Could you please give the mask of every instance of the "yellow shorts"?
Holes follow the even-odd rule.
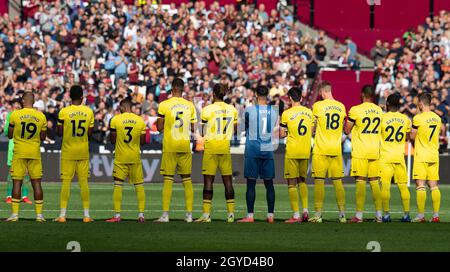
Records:
[[[25,159],[17,158],[19,159],[14,159],[12,160],[12,164],[10,170],[11,176],[13,180],[23,180],[27,172],[30,177],[30,179],[41,179],[42,177],[42,166],[41,159]]]
[[[379,177],[379,163],[378,159],[374,160],[365,159],[357,158],[352,158],[351,165],[351,176],[354,177],[374,178]]]
[[[438,181],[439,181],[439,162],[430,163],[424,162],[420,162],[414,161],[413,170],[413,179],[416,180]]]
[[[78,177],[87,178],[90,176],[89,165],[89,160],[65,160],[61,159],[60,170],[61,179],[71,179],[74,177],[75,173]]]
[[[128,177],[129,182],[132,184],[140,184],[144,182],[143,173],[142,163],[125,164],[123,163],[114,163],[113,176],[115,178],[119,179],[123,181]]]
[[[390,183],[392,180],[393,177],[396,184],[402,184],[407,183],[407,171],[406,167],[405,162],[397,163],[382,162],[380,161],[379,163],[380,169],[379,173],[380,179],[382,183]]]
[[[309,159],[301,159],[285,158],[284,171],[284,178],[288,179],[292,179],[299,178],[299,177],[306,178],[307,176],[308,165]]]
[[[219,168],[220,174],[224,176],[228,175],[232,175],[232,165],[231,154],[204,154],[203,158],[202,167],[202,174],[205,175],[211,175],[215,176],[217,171],[217,168]]]
[[[160,172],[161,175],[168,175],[173,176],[176,172],[180,175],[184,175],[191,174],[192,164],[192,154],[190,153],[163,152],[161,165]]]
[[[325,179],[328,175],[328,178],[337,179],[343,178],[344,174],[343,165],[343,160],[342,155],[334,156],[321,155],[317,154],[313,154],[312,159],[312,177],[319,179]]]

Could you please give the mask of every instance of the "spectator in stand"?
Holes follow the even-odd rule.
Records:
[[[67,1],[56,0],[52,1],[35,1],[30,4],[35,11],[30,13],[33,17],[21,22],[20,18],[0,17],[0,116],[9,110],[6,106],[21,90],[33,91],[37,94],[36,107],[50,115],[70,103],[68,92],[72,84],[80,84],[85,91],[86,103],[95,110],[94,140],[101,143],[105,141],[109,120],[117,111],[117,106],[120,100],[130,95],[134,98],[136,112],[151,117],[159,102],[170,96],[171,79],[178,76],[186,80],[185,97],[192,100],[198,109],[211,99],[211,89],[219,82],[229,85],[230,93],[227,97],[241,112],[248,105],[254,104],[253,89],[260,85],[264,85],[273,90],[273,96],[277,103],[284,107],[285,91],[295,85],[301,85],[306,96],[313,78],[317,75],[319,62],[326,59],[327,52],[323,46],[325,36],[322,31],[318,38],[302,35],[299,23],[294,23],[293,14],[287,9],[267,11],[263,3],[255,9],[244,1],[239,4],[239,10],[232,5],[219,6],[218,1],[209,6],[203,1],[193,1],[179,5],[171,4],[169,10],[164,10],[160,4],[143,6],[126,5],[122,0],[112,1],[107,0],[89,1],[71,0]]]
[[[383,61],[387,54],[388,53],[385,47],[384,48],[381,40],[376,40],[376,42],[375,46],[371,49],[370,54],[371,57],[374,61],[374,65],[376,66]]]

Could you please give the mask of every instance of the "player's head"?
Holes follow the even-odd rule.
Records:
[[[301,89],[298,87],[293,87],[289,89],[288,94],[288,95],[292,101],[293,102],[300,102],[301,98]]]
[[[264,97],[264,98],[268,96],[269,90],[266,86],[263,86],[261,85],[256,88],[256,93],[257,97]]]
[[[126,98],[122,100],[121,101],[119,107],[120,108],[120,112],[123,113],[128,112],[132,112],[132,106],[133,104],[131,99],[130,98]]]
[[[388,97],[386,101],[387,110],[391,112],[395,112],[399,110],[400,106],[400,101],[401,97],[399,93],[397,92],[388,96]]]
[[[83,90],[81,86],[79,85],[73,85],[70,89],[70,97],[73,103],[74,102],[81,102],[83,97]]]
[[[373,101],[373,100],[375,93],[374,89],[372,85],[365,85],[362,87],[361,94],[361,99],[364,101]]]
[[[431,104],[432,97],[431,96],[429,93],[420,93],[418,97],[418,105],[420,110],[423,111],[424,108],[428,108]]]
[[[184,81],[180,78],[175,78],[172,82],[172,95],[177,96],[181,96],[182,93],[184,88]]]
[[[224,98],[228,90],[228,88],[223,84],[219,83],[215,85],[213,89],[213,95],[214,99],[218,100],[223,101]]]
[[[34,95],[32,92],[25,92],[22,96],[22,104],[24,108],[32,108],[34,104],[35,100]]]
[[[332,97],[332,87],[330,82],[327,81],[323,81],[319,83],[317,88],[318,88],[320,96],[324,99],[326,99]]]

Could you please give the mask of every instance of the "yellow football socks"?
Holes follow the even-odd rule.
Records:
[[[143,213],[145,210],[145,204],[146,198],[145,194],[144,187],[143,183],[139,183],[141,184],[135,184],[135,189],[138,202],[138,209],[140,213]]]
[[[440,191],[438,187],[434,187],[432,188],[431,189],[431,193],[432,201],[433,211],[435,214],[438,213],[440,209],[441,195]]]
[[[119,213],[121,212],[122,194],[122,190],[123,182],[119,181],[115,181],[114,185],[113,196],[114,209],[115,213]]]
[[[297,188],[295,185],[288,185],[289,198],[291,206],[292,209],[294,213],[298,213],[299,211],[299,196]]]
[[[390,210],[390,189],[391,183],[386,181],[387,182],[382,182],[381,190],[381,194],[383,210],[385,212],[389,212]],[[403,197],[402,192],[400,188],[400,184],[399,183],[399,188],[402,196],[402,200],[403,202]],[[406,184],[405,185],[406,187]]]
[[[12,214],[18,215],[19,212],[19,208],[21,200],[19,199],[12,198],[11,202],[12,202],[11,208],[12,206]]]
[[[299,189],[302,205],[303,210],[308,209],[308,188],[306,182],[301,182],[299,183],[298,184],[298,191]]]
[[[337,201],[338,208],[340,212],[344,212],[345,208],[345,192],[343,184],[341,179],[337,179],[332,181],[335,189],[336,203]]]
[[[235,200],[233,199],[227,199],[226,202],[227,210],[228,214],[234,213],[235,207]]]
[[[88,210],[90,205],[90,195],[88,182],[88,178],[86,177],[78,177],[80,187],[80,191],[81,195],[83,209]],[[69,188],[70,190],[70,187]]]
[[[316,212],[321,212],[322,210],[325,193],[325,187],[324,182],[326,182],[322,179],[317,179],[315,180],[314,193],[314,207]]]
[[[204,199],[203,202],[203,213],[208,214],[212,213],[211,212],[212,200]]]
[[[192,213],[193,209],[193,200],[194,196],[193,187],[191,179],[191,177],[186,177],[188,178],[183,178],[182,181],[184,188],[185,194],[186,212],[191,213]]]
[[[43,206],[43,202],[45,201],[41,200],[35,200],[35,207],[36,215],[42,215]]]
[[[364,211],[364,207],[366,195],[366,182],[363,180],[356,180],[356,211],[358,212],[362,212]]]
[[[381,211],[382,209],[382,203],[381,194],[380,185],[378,180],[374,180],[369,182],[371,187],[372,195],[373,200],[375,205],[375,210],[377,211]]]
[[[426,195],[426,191],[425,186],[418,186],[417,188],[416,186],[417,201],[418,213],[420,214],[424,214],[425,212]]]
[[[62,182],[62,184],[60,196],[60,208],[63,209],[67,209],[68,203],[70,196],[71,184],[71,180],[69,179],[63,179]]]
[[[400,192],[403,208],[404,212],[409,212],[410,210],[410,192],[406,183],[400,183],[402,184],[397,184]]]
[[[174,179],[173,176],[164,176],[164,181],[162,193],[162,197],[163,209],[164,212],[168,212],[170,208],[171,197],[172,195],[172,187]]]

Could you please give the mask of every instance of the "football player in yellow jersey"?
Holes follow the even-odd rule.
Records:
[[[229,89],[224,84],[216,84],[213,89],[213,104],[206,106],[201,113],[202,129],[203,135],[205,139],[202,172],[204,176],[203,201],[203,215],[195,222],[211,222],[210,214],[211,210],[213,193],[213,183],[218,168],[219,168],[225,188],[225,196],[227,208],[227,222],[230,223],[234,222],[234,208],[235,204],[234,193],[232,182],[232,163],[230,151],[230,141],[233,135],[237,136],[237,122],[238,114],[236,109],[231,105],[226,104],[223,99]]]
[[[303,106],[300,103],[302,91],[297,87],[293,87],[288,92],[292,107],[282,113],[280,127],[281,125],[280,136],[282,138],[287,137],[284,170],[284,176],[288,184],[289,197],[292,209],[294,213],[292,217],[284,222],[289,223],[308,222],[308,189],[306,183],[308,164],[311,152],[312,136],[314,117],[311,110]],[[299,190],[302,201],[303,213],[301,217],[299,211]]]
[[[414,143],[415,149],[413,171],[413,177],[416,181],[416,186],[418,213],[416,218],[411,222],[425,222],[425,211],[426,193],[425,184],[427,183],[431,191],[433,210],[433,216],[430,222],[440,222],[439,214],[441,195],[438,185],[439,177],[439,134],[445,137],[445,128],[440,117],[430,110],[431,99],[431,95],[427,93],[422,93],[418,96],[419,100],[418,106],[421,113],[414,116],[413,121],[411,135],[411,139]]]
[[[92,130],[94,123],[94,116],[93,112],[89,107],[82,105],[83,99],[83,91],[82,87],[78,85],[73,85],[70,90],[71,105],[62,109],[59,113],[58,117],[57,134],[62,137],[61,160],[60,169],[62,184],[60,198],[60,215],[53,221],[65,224],[66,220],[66,212],[70,195],[71,183],[74,176],[77,175],[80,186],[81,195],[84,212],[83,222],[87,223],[93,221],[89,214],[89,206],[90,202],[89,197],[88,176],[89,178],[89,139],[92,134]]]
[[[339,222],[346,223],[345,210],[345,193],[342,181],[344,175],[342,153],[342,138],[344,123],[346,115],[346,110],[344,105],[333,98],[331,83],[324,81],[319,84],[318,89],[323,100],[316,102],[313,106],[313,113],[315,120],[315,132],[312,162],[312,175],[315,181],[314,194],[315,215],[308,222],[322,223],[322,210],[325,192],[324,183],[327,176],[332,180],[335,188],[336,199],[339,211]]]
[[[191,135],[194,135],[194,126],[197,121],[196,111],[194,105],[189,101],[182,98],[182,94],[184,87],[184,81],[179,78],[175,78],[172,83],[172,97],[160,103],[158,110],[157,128],[159,132],[163,132],[163,151],[160,172],[164,177],[164,182],[162,194],[163,215],[155,222],[169,222],[169,212],[175,172],[181,176],[185,191],[186,215],[185,222],[192,222],[193,196],[193,188],[191,179],[192,163],[192,156],[190,144]]]
[[[372,85],[364,85],[361,91],[362,104],[355,106],[350,109],[344,131],[347,135],[351,133],[352,151],[351,176],[355,177],[356,183],[356,215],[352,218],[350,222],[355,223],[359,223],[363,222],[363,215],[366,196],[366,179],[368,179],[372,190],[372,196],[374,201],[376,213],[375,218],[375,222],[382,223],[382,210],[381,191],[379,183],[379,168],[378,168],[380,148],[380,125],[382,114],[382,109],[373,103],[375,93]]]
[[[120,110],[121,114],[115,116],[111,119],[110,128],[110,137],[111,143],[115,145],[115,154],[113,174],[114,184],[113,199],[115,216],[105,222],[121,222],[121,217],[122,187],[126,178],[128,178],[129,183],[133,184],[135,188],[138,204],[138,222],[142,223],[145,222],[144,216],[145,204],[145,197],[143,171],[140,155],[140,146],[146,142],[145,135],[145,130],[146,126],[142,117],[133,113],[132,108],[132,101],[128,97],[120,102]]]
[[[14,140],[14,154],[12,164],[10,171],[13,181],[12,204],[12,215],[5,221],[12,222],[18,221],[19,217],[19,207],[21,200],[21,192],[22,182],[27,172],[28,172],[33,187],[37,222],[44,222],[45,220],[42,214],[43,200],[43,193],[41,185],[42,171],[42,166],[40,148],[40,142],[46,139],[47,121],[45,115],[37,110],[33,109],[34,99],[34,95],[30,92],[25,92],[22,98],[23,108],[15,111],[11,114],[8,134],[8,138]]]
[[[407,116],[398,112],[400,107],[400,94],[396,93],[389,95],[386,102],[387,112],[382,117],[380,128],[381,132],[381,144],[379,165],[381,184],[381,194],[383,205],[383,209],[385,213],[382,222],[391,222],[389,211],[390,191],[391,182],[393,178],[399,189],[402,201],[404,214],[400,222],[410,222],[411,220],[409,213],[410,209],[410,193],[407,184],[407,171],[405,163],[405,143],[409,138],[409,134],[411,130],[411,121]]]

